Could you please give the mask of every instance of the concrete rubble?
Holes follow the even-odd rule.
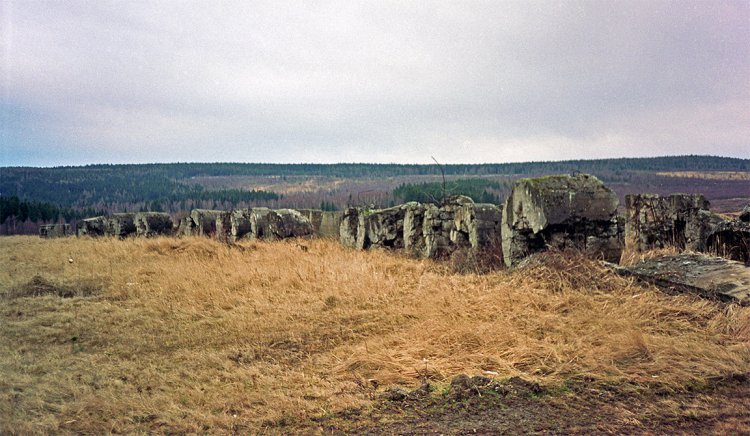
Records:
[[[708,201],[701,195],[674,194],[666,197],[650,194],[626,195],[625,217],[617,216],[618,196],[594,176],[584,174],[551,176],[518,180],[503,205],[479,204],[464,196],[447,197],[439,204],[412,202],[384,209],[350,207],[341,213],[309,209],[271,209],[263,207],[239,209],[230,211],[195,209],[181,221],[175,233],[169,213],[121,213],[78,221],[77,236],[115,236],[121,238],[134,234],[143,237],[174,234],[181,236],[206,236],[229,242],[244,240],[270,240],[312,236],[336,238],[344,245],[358,249],[376,249],[399,250],[417,258],[502,260],[507,267],[513,267],[532,254],[552,248],[562,249],[575,248],[590,257],[613,263],[619,262],[624,245],[635,251],[674,246],[690,253],[617,269],[621,273],[631,274],[669,288],[687,289],[705,295],[716,295],[725,300],[746,302],[748,293],[748,268],[741,263],[693,254],[699,252],[722,256],[750,265],[750,204],[736,218],[730,219],[711,212]],[[71,230],[63,224],[41,226],[40,237],[64,236]]]
[[[506,266],[511,267],[529,255],[553,247],[561,249],[572,248],[579,249],[591,256],[613,262],[618,262],[622,252],[622,224],[616,213],[619,201],[615,193],[594,176],[584,174],[551,176],[517,180],[509,197],[503,205],[502,220],[502,240],[503,258]]]
[[[297,209],[301,214],[311,222],[313,228],[313,232],[316,236],[324,238],[330,238],[339,239],[339,229],[343,214],[342,212],[334,211],[326,211],[315,209]]]
[[[651,249],[673,246],[681,250],[717,254],[727,258],[749,263],[750,257],[748,250],[750,243],[750,206],[746,207],[737,219],[730,220],[711,212],[709,202],[701,195],[675,194],[665,197],[652,194],[626,195],[626,215],[625,240],[628,247],[638,251],[646,251]]]
[[[716,218],[709,213],[709,202],[701,195],[673,194],[667,197],[663,197],[653,194],[640,194],[625,196],[626,208],[626,216],[625,237],[628,244],[633,244],[638,251],[674,246],[682,249],[701,250],[706,236],[702,234],[706,223]]]
[[[105,234],[108,236],[112,236],[120,238],[125,238],[135,233],[136,233],[135,218],[135,213],[114,213],[106,218],[106,227]]]
[[[39,229],[39,236],[42,238],[56,238],[70,236],[72,235],[71,230],[71,226],[68,224],[47,224],[45,225],[41,225]]]
[[[631,276],[658,286],[668,291],[678,293],[692,293],[709,298],[714,298],[743,305],[750,305],[750,269],[741,263],[722,258],[700,254],[679,254],[649,259],[634,265],[626,267],[611,265],[619,274]]]
[[[164,236],[172,235],[174,226],[170,214],[159,212],[141,212],[136,214],[135,215],[135,219],[136,235],[140,237],[151,237],[163,235]]]
[[[447,257],[457,250],[462,249],[481,250],[499,246],[500,209],[496,205],[486,204],[476,204],[468,197],[459,196],[448,198],[441,206],[412,202],[386,209],[372,210],[361,208],[349,208],[344,212],[340,227],[340,240],[344,245],[359,249],[379,248],[403,250],[417,257],[440,259]]]
[[[106,235],[107,227],[107,219],[103,216],[99,216],[80,220],[77,225],[77,231],[76,233],[78,237],[88,236],[91,237],[98,237]]]

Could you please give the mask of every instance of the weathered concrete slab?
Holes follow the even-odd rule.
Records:
[[[325,211],[317,209],[297,209],[301,214],[311,222],[313,229],[313,233],[316,237],[327,238],[333,238],[338,239],[340,236],[340,224],[344,213],[337,211]]]
[[[250,238],[252,235],[251,231],[252,231],[251,221],[252,209],[245,208],[243,209],[236,209],[231,212],[230,219],[230,223],[231,227],[230,232],[230,241],[237,241],[247,237]]]
[[[264,236],[269,239],[281,239],[308,236],[313,235],[313,227],[309,220],[296,210],[290,209],[278,209],[276,210],[271,210],[267,217],[267,231]]]
[[[620,222],[615,214],[619,203],[617,195],[594,176],[585,174],[559,175],[517,180],[511,193],[503,206],[501,231],[503,256],[506,266],[511,267],[529,255],[552,247],[561,249],[572,248],[580,249],[589,255],[613,262],[618,261],[622,251]]]
[[[625,239],[627,244],[639,251],[644,251],[655,248],[661,248],[669,246],[696,251],[702,251],[705,247],[706,233],[711,226],[722,219],[712,215],[709,211],[710,204],[703,195],[683,194],[674,194],[664,197],[654,194],[638,194],[625,196],[626,208]]]
[[[232,224],[231,221],[231,212],[224,211],[217,215],[215,225],[215,236],[217,240],[224,242],[231,241],[229,240],[235,241],[231,237]]]
[[[41,238],[54,238],[65,237],[71,235],[71,229],[69,224],[48,224],[40,226],[39,230],[39,234]]]
[[[135,223],[137,236],[142,237],[152,237],[160,235],[173,235],[173,222],[169,214],[160,212],[142,212],[135,215]]]
[[[105,233],[109,236],[113,236],[122,239],[132,235],[136,233],[135,217],[135,213],[112,213],[107,219],[107,224]]]
[[[77,236],[80,237],[87,236],[92,237],[96,237],[105,236],[106,232],[107,224],[107,219],[103,216],[94,217],[85,219],[78,222],[77,227]]]
[[[717,298],[723,301],[734,302],[743,305],[750,305],[750,269],[741,263],[718,257],[699,254],[678,254],[650,259],[631,266],[624,267],[611,265],[619,274],[633,276],[671,292],[680,292],[695,293],[708,298]]]
[[[193,224],[192,227],[192,235],[215,237],[217,234],[217,219],[223,218],[221,217],[228,212],[220,210],[196,209],[192,209],[190,216]]]

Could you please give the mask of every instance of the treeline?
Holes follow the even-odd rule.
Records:
[[[35,223],[56,221],[60,219],[67,221],[75,220],[91,216],[102,215],[104,211],[98,211],[92,208],[87,208],[80,210],[75,210],[68,208],[62,208],[53,204],[42,202],[20,200],[17,196],[4,197],[0,196],[0,224],[5,224],[8,219],[11,218],[18,222],[25,222],[29,221]]]
[[[273,164],[251,163],[175,163],[169,164],[124,165],[94,165],[74,168],[89,168],[95,170],[117,170],[135,173],[145,172],[179,179],[203,176],[319,176],[349,178],[424,175],[439,175],[441,170],[434,164],[378,164],[356,163],[328,164]],[[442,166],[446,175],[518,175],[562,173],[578,171],[591,173],[596,172],[600,173],[622,171],[677,171],[684,170],[707,171],[750,171],[750,159],[689,155],[648,158],[628,158],[585,160],[553,161],[483,164],[447,164]]]
[[[140,165],[138,170],[126,169],[121,166],[41,168],[4,168],[0,173],[0,195],[16,196],[20,198],[51,203],[70,208],[83,208],[97,205],[153,203],[158,202],[167,204],[188,201],[197,202],[208,200],[224,203],[237,204],[244,202],[279,200],[279,194],[258,190],[241,190],[235,189],[207,190],[199,185],[191,185],[168,175],[161,171],[151,173],[147,169],[150,165]]]
[[[422,203],[440,203],[444,196],[464,195],[470,197],[477,203],[489,203],[500,204],[501,198],[498,192],[509,188],[508,184],[484,179],[458,179],[445,182],[444,186],[442,182],[430,182],[414,184],[409,183],[401,184],[393,191],[393,195],[398,202],[402,202],[416,201]]]
[[[157,180],[178,184],[182,180],[198,177],[237,176],[319,176],[349,178],[424,175],[440,175],[440,168],[432,164],[375,164],[357,163],[335,164],[273,164],[251,163],[172,163],[164,164],[92,165],[87,166],[46,168],[12,167],[3,168],[0,180],[0,192],[5,193],[9,185],[18,180],[32,181],[41,173],[48,179],[63,180],[74,185],[86,181],[120,180],[124,177],[135,183],[148,186]],[[446,175],[528,175],[575,172],[604,173],[624,171],[678,171],[682,170],[705,171],[750,171],[750,159],[689,155],[648,158],[630,158],[483,164],[450,164],[442,165]]]
[[[377,180],[401,176],[440,176],[442,170],[449,177],[504,175],[513,178],[546,174],[584,172],[595,174],[608,183],[619,182],[626,183],[639,173],[662,171],[750,171],[750,159],[742,159],[707,156],[674,156],[674,157],[577,160],[570,161],[464,165],[339,164],[255,164],[233,163],[183,163],[161,164],[105,165],[47,168],[13,167],[0,168],[0,196],[9,197],[14,196],[25,201],[49,203],[63,209],[82,210],[88,208],[109,211],[165,210],[171,212],[197,207],[245,207],[249,205],[287,206],[281,195],[259,189],[206,189],[197,183],[199,178],[239,176],[277,177],[281,179],[298,176]],[[475,191],[477,201],[489,200],[488,195]],[[402,198],[419,198],[405,193],[409,188],[403,187]],[[333,205],[325,204],[326,208],[344,206],[340,201]],[[331,202],[331,198],[316,198],[316,205],[323,200]],[[488,193],[498,195],[504,192],[490,189]]]

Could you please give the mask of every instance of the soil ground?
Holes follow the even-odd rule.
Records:
[[[381,396],[374,407],[367,411],[359,409],[339,414],[289,430],[301,433],[400,434],[699,434],[750,434],[750,385],[746,376],[739,376],[696,391],[679,393],[649,390],[641,391],[628,387],[607,386],[584,380],[572,382],[563,390],[539,392],[522,387],[526,382],[520,381],[521,389],[513,389],[514,381],[506,382],[512,388],[499,391],[489,388],[480,388],[473,392],[457,392],[452,388],[442,393],[419,394],[426,391],[424,387],[402,399],[397,399]],[[282,422],[277,424],[276,430],[284,429]]]

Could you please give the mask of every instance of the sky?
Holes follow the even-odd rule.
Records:
[[[333,163],[338,162],[414,163],[484,163],[698,154],[750,158],[750,1],[373,1],[102,1],[1,0],[0,5],[0,166],[50,166],[100,163],[221,162]]]

